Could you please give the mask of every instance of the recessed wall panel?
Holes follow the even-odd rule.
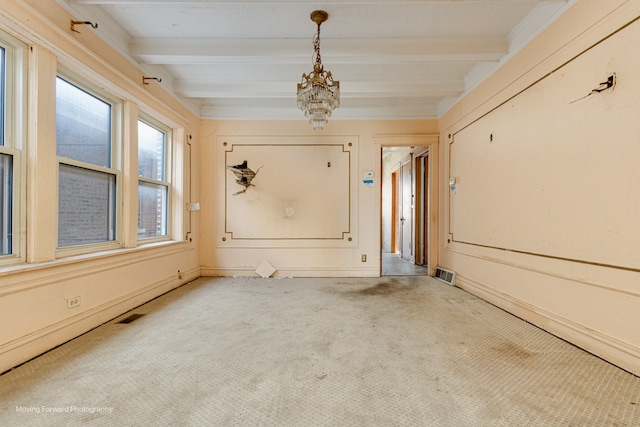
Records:
[[[637,114],[640,97],[640,57],[628,53],[640,50],[640,24],[635,22],[576,57],[526,90],[453,135],[450,151],[450,176],[456,180],[449,190],[449,225],[453,241],[636,270],[640,265],[640,176],[637,165],[640,158],[640,121]],[[616,85],[608,89],[602,83],[614,74]]]
[[[314,246],[332,244],[349,243],[353,241],[351,226],[352,214],[353,180],[352,151],[355,147],[354,139],[342,137],[235,137],[219,139],[219,166],[224,173],[224,193],[222,197],[223,207],[219,224],[220,244],[253,246],[268,243],[278,246]]]

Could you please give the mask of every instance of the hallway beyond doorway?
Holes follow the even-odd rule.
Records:
[[[386,251],[382,251],[382,276],[394,276],[398,275],[411,276],[428,276],[428,267],[425,265],[416,265],[401,257],[400,254],[390,253]]]
[[[423,276],[436,273],[433,269],[427,271],[427,265],[437,266],[437,233],[435,229],[437,222],[437,169],[434,165],[437,152],[437,136],[423,138],[409,137],[398,139],[380,140],[389,144],[381,144],[381,229],[382,275],[416,275]],[[407,262],[394,259],[393,254]]]

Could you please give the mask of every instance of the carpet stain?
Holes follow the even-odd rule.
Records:
[[[404,292],[413,288],[405,285],[395,280],[391,280],[389,281],[381,282],[373,286],[356,291],[359,294],[365,296],[388,295],[393,294],[399,292]]]
[[[491,347],[491,350],[501,355],[510,357],[519,360],[527,359],[537,354],[526,349],[510,341],[506,341],[498,346]]]

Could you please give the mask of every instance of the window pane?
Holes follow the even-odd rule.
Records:
[[[6,119],[5,112],[6,94],[5,96],[6,76],[5,71],[6,67],[5,60],[5,49],[0,46],[0,146],[5,146],[5,121]]]
[[[138,238],[146,238],[163,236],[167,236],[167,204],[168,186],[141,182],[139,184],[138,211]]]
[[[140,176],[160,181],[164,181],[164,158],[165,134],[141,121],[138,121],[138,150],[139,176]]]
[[[0,154],[0,255],[12,254],[12,208],[13,166],[13,159],[11,155]]]
[[[86,92],[58,77],[56,88],[56,105],[57,155],[105,167],[111,167],[111,106],[103,101]]]
[[[86,169],[68,165],[61,164],[59,172],[58,225],[58,247],[111,241],[115,239],[115,188],[116,180],[115,175]]]

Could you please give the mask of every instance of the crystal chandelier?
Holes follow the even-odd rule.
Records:
[[[321,60],[320,49],[320,24],[328,19],[328,12],[317,10],[311,13],[310,17],[317,25],[317,33],[314,37],[313,41],[314,51],[314,60],[313,71],[309,74],[303,73],[301,82],[297,84],[297,106],[303,111],[315,130],[322,130],[332,113],[334,109],[339,107],[340,103],[340,94],[339,81],[334,81],[332,73],[324,70]]]

